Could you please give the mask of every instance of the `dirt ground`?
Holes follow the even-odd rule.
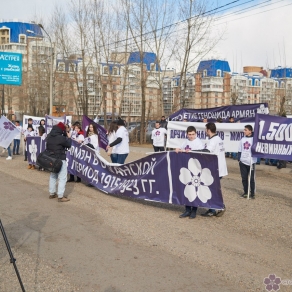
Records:
[[[260,165],[256,167],[256,200],[241,199],[242,188],[238,162],[227,158],[229,175],[222,180],[222,190],[227,211],[221,218],[206,218],[198,215],[194,220],[177,218],[184,208],[180,206],[135,200],[113,195],[107,195],[95,189],[89,188],[83,184],[67,183],[66,192],[71,200],[67,203],[59,203],[55,200],[48,200],[48,185],[49,173],[36,170],[29,170],[21,155],[8,162],[2,154],[0,161],[1,186],[0,191],[0,216],[19,269],[26,291],[223,291],[266,291],[263,279],[273,274],[292,284],[292,253],[291,249],[292,195],[292,165],[288,164],[286,169],[279,170],[272,166]],[[8,292],[21,290],[2,237],[0,233],[0,291]],[[131,153],[126,162],[132,161],[145,156],[146,152],[152,151],[151,147],[131,147]],[[281,291],[292,291],[292,285],[288,285],[280,284]],[[205,210],[198,210],[199,215]]]

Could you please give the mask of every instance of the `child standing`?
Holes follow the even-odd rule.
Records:
[[[28,152],[26,140],[27,137],[31,137],[35,136],[35,133],[32,125],[30,124],[29,124],[26,131],[24,133],[24,140],[26,149],[25,150],[26,156],[25,161],[27,161],[27,150]],[[35,166],[31,164],[29,164],[28,167],[28,169],[35,169]]]
[[[184,141],[180,148],[176,148],[176,153],[181,152],[185,152],[187,153],[193,150],[201,150],[205,147],[204,146],[203,142],[197,136],[196,132],[196,128],[190,125],[187,129],[187,140]],[[185,205],[185,212],[178,217],[180,218],[184,218],[189,217],[189,219],[193,219],[196,218],[197,207],[193,207]]]

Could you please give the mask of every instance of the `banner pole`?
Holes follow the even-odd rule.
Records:
[[[251,155],[250,166],[249,174],[248,185],[248,190],[247,199],[251,198],[250,197],[250,185],[251,177],[252,163],[252,157]]]

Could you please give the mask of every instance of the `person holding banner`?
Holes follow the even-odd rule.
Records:
[[[31,127],[32,127],[33,123],[33,119],[31,118],[28,119],[28,124],[26,129],[23,129],[24,138],[25,150],[25,157],[24,161],[27,161],[27,156],[26,141],[26,136],[28,132],[28,128]]]
[[[108,142],[109,144],[115,141],[116,139],[116,133],[118,129],[117,123],[118,122],[115,121],[111,122],[111,123],[107,133]],[[117,163],[117,155],[115,151],[116,146],[112,146],[114,147],[108,149],[107,151],[107,155],[109,155],[111,159],[112,163]]]
[[[69,132],[66,132],[66,128],[63,122],[59,122],[58,124],[53,126],[51,130],[46,139],[47,143],[46,145],[46,149],[50,154],[54,158],[62,160],[62,165],[61,169],[59,173],[52,173],[52,171],[50,175],[49,186],[49,199],[53,199],[58,197],[58,202],[67,202],[71,200],[64,196],[67,178],[66,150],[71,147],[72,140],[69,138],[71,137]],[[57,180],[59,180],[58,185],[58,189],[57,186]],[[57,187],[57,193],[55,192]]]
[[[25,139],[24,137],[25,145],[25,154],[26,156],[25,161],[27,161],[27,151],[28,151],[27,147],[26,138],[29,137],[34,137],[35,135],[35,134],[32,124],[28,124],[27,129],[24,133]],[[35,165],[31,164],[29,164],[28,167],[28,169],[32,169],[33,171],[35,169]]]
[[[92,148],[98,153],[99,153],[99,148],[98,133],[97,129],[95,125],[91,123],[88,127],[85,140],[84,141],[84,145],[86,140],[88,146]]]
[[[216,127],[215,123],[210,122],[205,125],[206,129],[206,133],[208,137],[207,143],[205,147],[204,152],[208,152],[216,154],[218,158],[219,177],[220,179],[224,176],[228,175],[225,154],[224,144],[222,140],[218,135],[216,132]],[[210,217],[215,216],[219,217],[223,215],[225,211],[225,206],[224,209],[220,210],[210,209],[201,216]]]
[[[165,141],[165,137],[167,133],[167,131],[166,129],[161,127],[159,121],[156,121],[155,126],[155,128],[152,132],[151,139],[153,140],[153,144],[154,152],[160,152],[165,150],[164,145]]]
[[[80,143],[84,142],[84,133],[81,126],[79,122],[78,121],[78,125],[76,121],[74,129],[74,133],[72,133],[72,139]],[[68,181],[66,182],[74,182],[74,175],[70,174],[70,177]],[[78,183],[81,182],[81,178],[77,176],[76,182]],[[66,127],[65,125],[65,130],[63,131],[66,131]],[[74,134],[74,139],[73,137]]]
[[[247,198],[248,196],[248,178],[250,178],[250,197],[251,199],[255,199],[255,163],[257,162],[257,158],[252,157],[251,148],[253,144],[253,129],[251,125],[245,125],[244,130],[244,136],[239,143],[238,158],[242,180],[243,188],[244,192],[241,196],[241,198]]]
[[[187,135],[187,140],[184,141],[180,148],[176,148],[176,153],[181,152],[185,152],[187,153],[193,150],[200,150],[204,148],[203,142],[197,136],[196,132],[196,128],[192,126],[189,126],[186,131]],[[196,218],[197,207],[193,207],[186,205],[185,208],[185,212],[180,215],[179,218],[184,218],[189,217],[189,219],[193,219]]]
[[[115,153],[116,151],[117,157],[117,161],[116,163],[120,164],[124,164],[125,161],[129,153],[129,135],[127,130],[125,127],[124,121],[121,119],[120,119],[117,121],[118,129],[116,133],[116,140],[109,144],[106,148],[106,150],[109,150],[111,147],[116,146]]]
[[[17,121],[15,121],[15,125],[18,130],[19,130],[19,134],[16,136],[15,136],[14,140],[13,151],[13,155],[20,155],[19,150],[21,136],[22,130],[22,126],[21,128],[20,123],[17,119]]]

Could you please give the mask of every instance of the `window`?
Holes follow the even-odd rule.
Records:
[[[106,74],[110,73],[109,72],[109,70],[107,66],[106,65],[103,69],[103,73]]]
[[[72,63],[69,65],[69,71],[71,72],[75,72],[76,70],[76,64]]]
[[[118,71],[116,67],[114,67],[113,70],[113,75],[118,75]]]
[[[151,63],[150,65],[150,69],[151,71],[155,71],[156,68],[154,67],[156,67],[155,64],[156,63]]]
[[[206,77],[207,75],[207,70],[204,70],[203,73],[203,77]]]
[[[216,76],[219,77],[221,77],[221,70],[217,70]]]
[[[26,41],[26,35],[20,34],[19,37],[19,43],[25,43]]]
[[[62,62],[61,61],[58,65],[58,71],[65,71],[65,64]]]
[[[252,80],[250,78],[248,81],[249,86],[252,86]]]

